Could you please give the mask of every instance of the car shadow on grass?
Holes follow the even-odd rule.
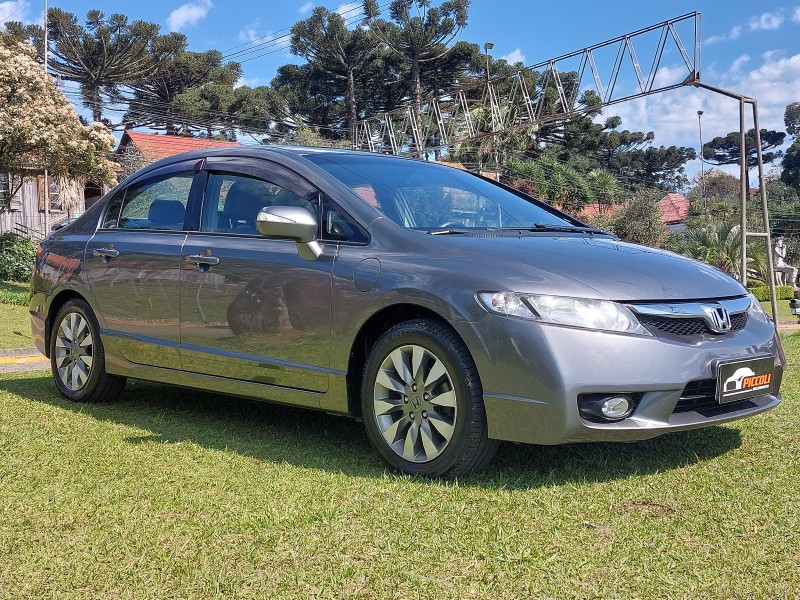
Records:
[[[57,392],[50,376],[15,378],[11,375],[0,380],[0,389],[34,401],[106,421],[147,430],[147,435],[132,435],[124,440],[133,444],[191,442],[209,449],[232,452],[266,462],[283,463],[360,477],[384,477],[388,472],[368,442],[361,422],[313,411],[201,391],[177,388],[140,381],[129,381],[120,400],[110,404],[81,404],[65,401]],[[643,442],[575,444],[558,446],[537,446],[517,444],[502,444],[496,456],[482,471],[460,480],[459,485],[512,489],[523,489],[571,483],[600,482],[671,470],[713,459],[740,446],[741,438],[738,428],[727,425],[675,433]],[[421,479],[420,484],[441,485]]]

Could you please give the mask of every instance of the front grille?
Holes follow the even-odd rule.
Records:
[[[658,315],[639,314],[637,316],[640,322],[650,329],[677,336],[685,336],[700,335],[708,333],[716,333],[709,328],[705,319],[701,318],[677,318]],[[748,313],[743,312],[731,315],[731,331],[737,331],[742,329],[746,326],[748,318]]]
[[[707,416],[724,413],[729,411],[742,409],[748,406],[754,406],[752,402],[746,399],[722,404],[718,403],[716,397],[716,379],[703,379],[689,382],[684,389],[673,413],[681,413],[693,411],[703,413]]]

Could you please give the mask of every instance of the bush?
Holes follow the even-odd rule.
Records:
[[[25,282],[30,280],[35,262],[36,245],[32,239],[10,233],[0,235],[0,280],[6,281]]]
[[[765,285],[755,287],[750,289],[750,290],[758,301],[770,301],[770,287]],[[776,286],[776,292],[777,300],[788,300],[794,298],[794,289],[790,286]]]

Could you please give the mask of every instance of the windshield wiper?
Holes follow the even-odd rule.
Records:
[[[541,223],[535,223],[531,226],[509,227],[489,228],[490,231],[522,231],[545,232],[568,232],[598,234],[603,234],[607,233],[597,228]]]
[[[428,230],[428,234],[433,235],[445,235],[464,234],[467,232],[459,229],[447,228],[442,229],[437,229],[429,231]]]

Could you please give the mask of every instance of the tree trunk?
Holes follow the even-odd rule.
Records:
[[[419,125],[419,117],[421,102],[421,94],[422,96],[420,77],[420,68],[419,61],[417,56],[411,56],[411,63],[412,89],[412,109],[416,123]],[[416,149],[417,158],[422,159],[424,156],[424,142]]]
[[[100,92],[99,88],[93,88],[91,91],[91,106],[93,121],[96,122],[100,122],[102,117],[102,110]]]
[[[357,138],[358,116],[355,95],[355,82],[353,69],[348,69],[347,76],[347,85],[345,101],[348,118],[348,123],[351,141],[354,148],[355,148],[358,142]]]

